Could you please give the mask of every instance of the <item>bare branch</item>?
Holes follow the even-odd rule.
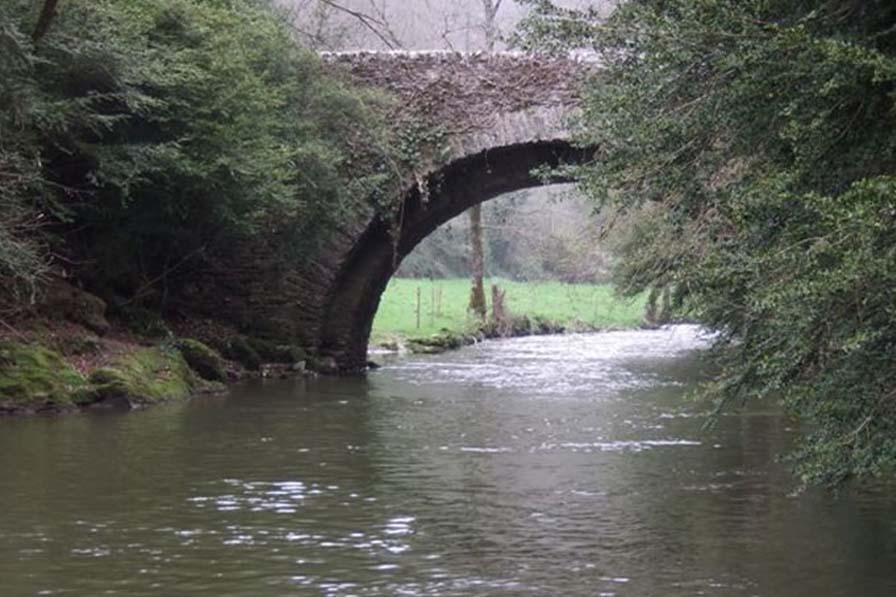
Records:
[[[367,13],[355,10],[340,4],[332,0],[318,0],[323,4],[354,18],[379,39],[389,50],[402,49],[402,44],[391,30],[383,15],[374,16]]]

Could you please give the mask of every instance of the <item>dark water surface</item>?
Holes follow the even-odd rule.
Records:
[[[792,479],[773,457],[793,442],[793,425],[773,408],[724,417],[716,429],[701,432],[706,406],[684,398],[700,374],[698,351],[705,343],[696,328],[681,326],[658,331],[524,339],[484,344],[447,355],[404,359],[363,379],[276,382],[243,386],[228,395],[134,413],[100,413],[59,418],[0,420],[0,595],[657,595],[896,596],[896,500],[889,489],[851,491],[837,498],[814,491],[794,496]]]

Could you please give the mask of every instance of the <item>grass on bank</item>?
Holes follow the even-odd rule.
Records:
[[[598,328],[635,328],[643,322],[646,297],[627,299],[617,297],[611,284],[569,284],[558,282],[518,282],[502,279],[486,280],[486,295],[491,308],[491,284],[497,284],[505,293],[505,305],[513,315],[539,316],[571,327],[577,323]],[[411,337],[429,336],[443,329],[459,332],[469,329],[474,322],[467,312],[471,282],[467,279],[449,279],[437,280],[392,278],[382,298],[373,325],[371,341],[377,343],[396,336]],[[417,305],[418,288],[420,299],[420,315],[418,328]]]

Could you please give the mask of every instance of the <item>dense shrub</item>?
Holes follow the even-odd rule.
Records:
[[[891,473],[896,462],[896,310],[893,299],[896,265],[896,5],[888,1],[816,0],[642,0],[624,3],[607,22],[537,2],[541,9],[524,26],[527,44],[552,49],[584,45],[598,52],[607,69],[593,81],[586,102],[582,142],[600,148],[594,164],[578,172],[583,185],[603,206],[616,210],[626,224],[617,281],[633,293],[652,287],[670,289],[676,301],[722,333],[717,350],[726,367],[713,389],[722,404],[750,399],[779,398],[808,424],[806,440],[794,455],[804,480],[835,484],[852,476]]]
[[[323,73],[317,57],[301,49],[271,1],[251,0],[133,2],[125,0],[71,0],[62,3],[46,34],[34,43],[30,37],[38,12],[34,2],[11,0],[0,6],[0,229],[0,276],[31,283],[48,267],[47,242],[55,249],[57,266],[76,267],[82,280],[113,303],[159,305],[189,274],[241,235],[287,233],[283,253],[302,251],[353,203],[365,199],[386,176],[375,168],[378,156],[359,140],[376,138],[384,128],[366,104],[374,100]]]

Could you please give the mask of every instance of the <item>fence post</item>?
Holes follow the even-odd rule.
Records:
[[[430,315],[430,324],[434,327],[436,313],[435,312],[436,290],[434,282],[431,278],[430,280],[431,288],[430,307],[429,305]]]
[[[419,329],[421,325],[421,289],[418,284],[416,291],[416,328]]]

